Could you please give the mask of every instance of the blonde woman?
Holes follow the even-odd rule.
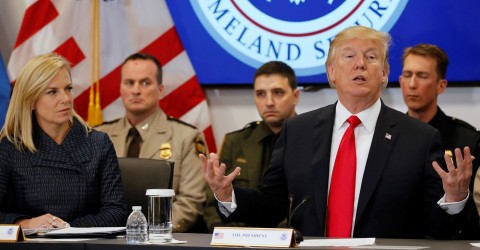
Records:
[[[35,57],[24,66],[16,81],[4,125],[0,133],[0,224],[12,223],[19,224],[24,228],[47,228],[64,227],[69,225],[79,227],[124,226],[128,214],[117,159],[113,145],[106,134],[90,129],[73,108],[72,83],[69,63],[57,54],[46,54]]]

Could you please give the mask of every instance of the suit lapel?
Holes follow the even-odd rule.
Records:
[[[398,136],[397,121],[391,117],[391,109],[386,106],[382,103],[381,111],[378,118],[373,137],[371,146],[366,164],[359,196],[359,198],[355,223],[359,221],[363,214],[380,180],[392,149]]]
[[[321,225],[325,226],[326,214],[326,209],[328,193],[329,166],[330,162],[330,152],[332,137],[332,132],[335,116],[335,104],[323,108],[324,112],[319,112],[318,118],[313,127],[312,146],[313,154],[312,163],[312,178],[314,178],[311,183],[314,183],[313,192],[314,193],[318,217]]]

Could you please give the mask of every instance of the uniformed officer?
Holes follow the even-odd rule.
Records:
[[[228,133],[225,137],[220,152],[220,161],[226,164],[228,174],[237,166],[242,167],[242,173],[234,180],[234,185],[247,188],[255,188],[260,184],[263,175],[269,163],[274,146],[280,132],[282,124],[286,119],[295,115],[295,107],[299,99],[299,91],[297,88],[297,82],[295,74],[292,68],[283,62],[277,61],[272,61],[266,63],[257,69],[254,78],[254,97],[257,109],[262,120],[250,123],[242,129],[234,132]],[[207,185],[207,205],[204,218],[211,232],[215,226],[221,225],[221,221],[216,211],[215,199],[209,187]],[[231,224],[230,226],[241,225],[243,224]]]
[[[402,57],[403,63],[403,69],[399,80],[403,95],[404,100],[408,108],[407,114],[412,117],[427,123],[436,128],[440,132],[442,143],[445,149],[446,153],[451,155],[453,161],[455,147],[462,149],[466,146],[470,147],[472,154],[475,158],[472,166],[473,176],[477,174],[476,178],[471,178],[470,189],[470,213],[472,225],[467,230],[463,232],[462,238],[478,238],[480,231],[478,227],[479,221],[477,210],[472,201],[472,195],[480,209],[480,176],[477,170],[480,164],[480,132],[469,124],[459,119],[447,116],[437,105],[437,96],[444,92],[447,86],[447,81],[445,78],[448,65],[448,56],[442,49],[435,45],[427,44],[419,44],[412,47],[406,48]]]
[[[138,53],[130,56],[125,60],[121,72],[120,90],[121,98],[126,110],[126,114],[123,118],[102,124],[95,129],[108,133],[114,145],[118,157],[135,157],[155,159],[163,159],[175,162],[173,182],[173,188],[176,194],[174,198],[173,209],[173,232],[185,232],[191,229],[198,220],[203,216],[205,198],[205,183],[201,173],[201,163],[198,154],[206,151],[203,135],[195,127],[168,116],[157,106],[164,88],[162,81],[162,67],[158,60],[151,55]]]

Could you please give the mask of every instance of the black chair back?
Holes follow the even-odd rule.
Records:
[[[171,189],[173,185],[174,162],[165,160],[151,159],[137,158],[119,157],[118,160],[122,178],[128,209],[131,210],[132,206],[142,206],[142,211],[147,218],[148,204],[148,200],[145,194],[147,189]]]

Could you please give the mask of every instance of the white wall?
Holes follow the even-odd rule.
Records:
[[[210,107],[212,124],[218,147],[220,146],[224,134],[231,131],[240,129],[246,124],[254,120],[260,119],[253,102],[253,93],[250,87],[221,88],[209,87],[204,87]],[[480,87],[449,87],[439,100],[439,104],[444,111],[449,115],[462,119],[479,128],[480,128]],[[0,0],[1,11],[0,20],[0,49],[6,65],[11,53],[22,19],[25,6],[24,1],[12,0]],[[329,89],[319,89],[321,90],[310,92],[302,91],[300,95],[300,101],[297,107],[297,112],[300,113],[311,110],[330,104],[336,100],[336,95],[335,90]],[[400,88],[387,88],[382,95],[384,102],[388,105],[403,112],[407,110],[403,102]],[[390,76],[390,79],[397,79],[397,76]]]

